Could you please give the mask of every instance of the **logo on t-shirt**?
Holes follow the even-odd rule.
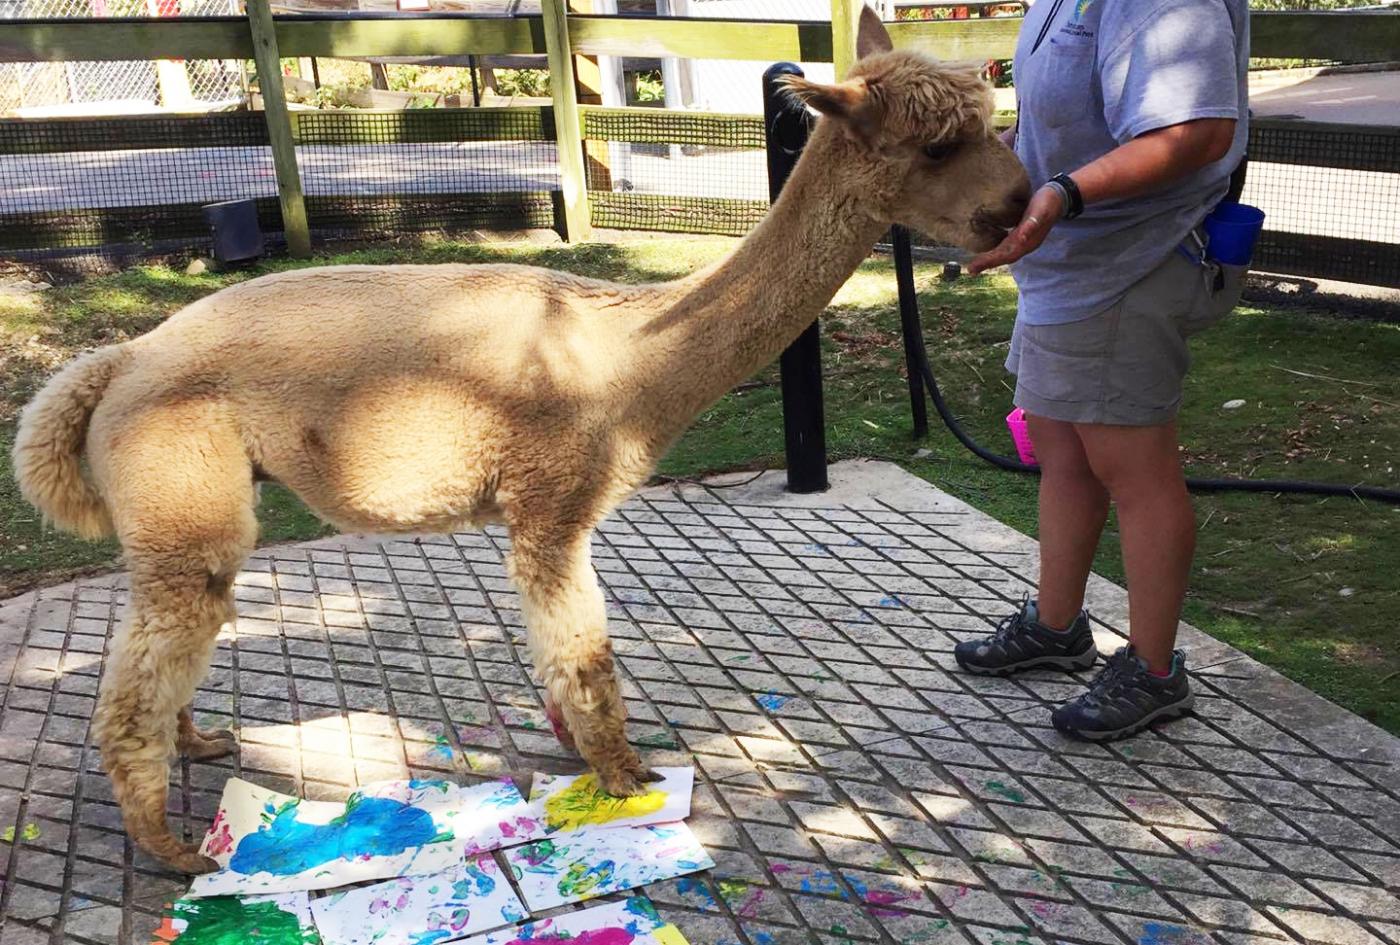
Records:
[[[1071,17],[1060,30],[1060,35],[1077,42],[1090,42],[1094,40],[1096,35],[1095,23],[1091,20],[1086,21],[1088,12],[1097,0],[1075,0]]]

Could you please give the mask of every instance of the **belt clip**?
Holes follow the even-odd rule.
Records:
[[[1191,262],[1204,270],[1208,274],[1213,292],[1220,292],[1224,287],[1224,268],[1209,257],[1206,241],[1198,228],[1191,231],[1187,241],[1178,246],[1178,250]],[[1194,251],[1187,246],[1187,242],[1194,242]]]

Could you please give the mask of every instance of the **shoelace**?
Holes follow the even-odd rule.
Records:
[[[1117,697],[1126,688],[1139,666],[1136,657],[1126,648],[1110,657],[1104,670],[1090,685],[1088,697],[1100,702]]]
[[[1016,612],[1007,615],[998,623],[997,628],[989,641],[995,644],[1004,644],[1010,641],[1021,628],[1022,618],[1025,614],[1027,599],[1023,598],[1022,603]]]

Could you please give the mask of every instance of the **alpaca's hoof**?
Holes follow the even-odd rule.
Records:
[[[240,747],[234,732],[227,730],[200,731],[195,737],[182,738],[179,746],[181,754],[190,760],[211,760],[235,754]]]
[[[200,854],[196,848],[189,852],[179,854],[167,861],[168,865],[173,869],[179,872],[192,875],[204,874],[215,872],[220,868],[218,863],[210,857]]]
[[[641,795],[647,793],[645,774],[652,773],[624,769],[614,771],[598,773],[599,782],[604,792],[615,797],[629,797]]]
[[[135,843],[174,871],[193,875],[214,872],[220,868],[218,863],[211,858],[200,853],[198,844],[178,842],[172,835],[167,834],[163,837],[150,839],[133,838]]]

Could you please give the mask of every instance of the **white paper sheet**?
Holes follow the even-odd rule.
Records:
[[[313,900],[311,907],[315,925],[324,945],[435,945],[521,921],[528,914],[491,854],[480,854],[443,873],[412,877],[402,877]]]
[[[351,883],[388,877],[442,872],[462,859],[462,843],[457,841],[453,826],[461,801],[459,786],[445,781],[400,781],[369,785],[351,795],[344,803],[301,800],[236,779],[227,783],[218,813],[201,846],[201,852],[219,862],[222,870],[194,878],[188,896],[244,895],[332,888]]]
[[[313,926],[307,893],[294,893],[264,896],[181,899],[166,908],[160,927],[155,932],[155,943],[202,945],[206,943],[238,940],[242,945],[316,945],[318,940]]]
[[[464,844],[464,852],[469,855],[518,844],[545,836],[541,807],[526,800],[510,779],[503,779],[462,788],[460,792],[459,812],[454,821],[455,834]]]
[[[713,862],[685,823],[675,823],[616,828],[608,827],[595,828],[539,840],[506,851],[506,858],[529,910],[537,912],[570,902],[580,901],[714,867]]]
[[[582,945],[592,942],[609,945],[688,945],[687,941],[677,928],[660,917],[651,902],[643,897],[637,896],[618,902],[605,904],[551,918],[537,920],[518,927],[473,938],[461,945],[531,945],[559,941]]]
[[[555,835],[596,827],[621,827],[682,821],[689,816],[694,776],[693,767],[656,768],[663,780],[647,785],[648,791],[641,796],[620,798],[602,792],[593,772],[575,776],[535,774],[529,800],[538,809],[546,834]]]

